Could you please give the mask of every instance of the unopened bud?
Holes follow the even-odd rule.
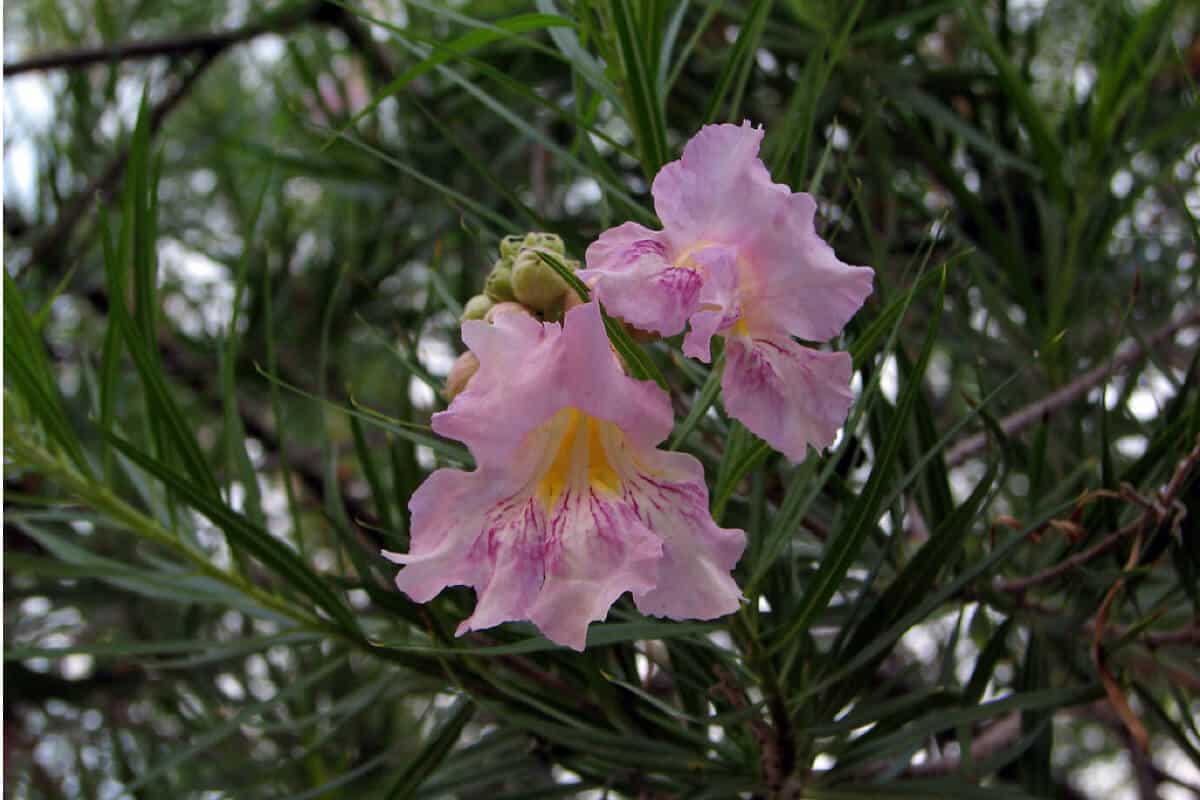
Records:
[[[496,302],[507,302],[515,299],[513,288],[511,263],[507,258],[497,261],[485,284],[485,293]]]
[[[543,261],[536,251],[526,249],[519,254],[514,263],[512,275],[512,286],[518,301],[538,311],[546,312],[560,305],[561,299],[568,286],[555,270]]]
[[[522,235],[516,236],[505,236],[500,242],[500,253],[502,259],[512,259],[518,254],[522,247],[526,237]]]
[[[578,306],[584,304],[584,302],[580,296],[573,289],[568,289],[564,298],[563,307],[564,314],[569,311]]]
[[[495,304],[492,299],[484,294],[476,295],[469,299],[464,308],[461,321],[476,320],[483,319]]]
[[[515,302],[503,302],[495,305],[491,308],[485,317],[485,321],[491,323],[500,316],[507,313],[521,313],[530,316],[529,311],[522,304]]]
[[[523,247],[526,249],[533,249],[538,248],[547,250],[560,256],[565,255],[565,248],[562,239],[557,235],[551,233],[535,232],[531,232],[526,234],[523,240]]]
[[[451,400],[467,388],[469,382],[480,366],[477,356],[472,351],[467,351],[458,357],[447,376],[443,394],[447,400]]]

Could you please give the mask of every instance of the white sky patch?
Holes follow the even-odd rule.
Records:
[[[888,355],[880,368],[879,388],[883,395],[893,404],[897,401],[899,380],[897,363],[894,355]]]
[[[950,370],[952,363],[948,354],[939,348],[932,352],[926,371],[925,377],[937,396],[943,396],[949,391],[951,382],[951,374]]]
[[[1123,456],[1130,459],[1135,459],[1141,457],[1146,451],[1148,444],[1147,437],[1140,435],[1126,435],[1115,440],[1114,445],[1117,451]]]
[[[184,333],[191,336],[207,335],[217,338],[225,333],[233,317],[234,284],[229,271],[224,265],[174,239],[166,238],[158,242],[159,284],[176,283],[180,292],[167,294],[163,303],[164,312],[175,322]]]
[[[1153,365],[1145,370],[1138,380],[1138,386],[1130,394],[1126,407],[1134,417],[1140,421],[1145,422],[1152,420],[1160,414],[1163,407],[1175,394],[1175,388],[1170,379]]]
[[[28,74],[4,80],[4,195],[6,205],[11,203],[28,211],[35,207],[37,199],[38,152],[34,140],[52,124],[54,116],[53,99],[56,86],[62,83],[62,77],[37,74]]]
[[[1087,61],[1076,65],[1073,70],[1072,75],[1072,84],[1078,101],[1082,101],[1087,98],[1098,77],[1098,72],[1095,66]]]
[[[580,178],[569,185],[563,199],[564,209],[570,214],[574,215],[599,202],[603,196],[598,182],[592,178]]]
[[[418,465],[427,470],[433,469],[436,465],[436,459],[432,448],[426,445],[418,445],[415,449],[415,454]]]
[[[422,336],[417,346],[417,357],[421,364],[432,374],[439,377],[444,377],[448,375],[457,357],[446,338],[437,336]]]
[[[1098,758],[1085,768],[1078,771],[1073,777],[1072,783],[1085,794],[1092,797],[1102,797],[1108,800],[1136,800],[1137,796],[1132,786],[1134,777],[1127,752],[1123,750],[1112,756]]]
[[[409,396],[410,400],[415,407],[425,409],[430,408],[434,405],[435,397],[433,389],[427,384],[417,377],[412,377],[409,382]]]
[[[234,701],[241,701],[245,696],[245,690],[240,680],[230,673],[223,673],[216,678],[216,683],[219,690],[230,699]]]

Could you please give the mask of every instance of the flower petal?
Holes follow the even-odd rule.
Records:
[[[730,415],[739,420],[750,430],[796,463],[805,459],[808,444],[820,450],[831,445],[853,399],[849,384],[852,366],[851,356],[844,352],[822,352],[801,346],[788,336],[780,333],[762,338],[730,337],[726,347],[726,366],[722,381],[725,406]]]
[[[559,326],[541,323],[524,313],[499,314],[491,324],[483,321],[464,321],[462,329],[463,340],[479,360],[479,368],[464,391],[455,397],[447,410],[433,415],[432,428],[440,435],[461,441],[468,446],[476,462],[482,466],[505,468],[530,432],[567,403],[566,390],[556,378],[559,371]]]
[[[689,316],[695,311],[702,282],[701,277],[693,270],[675,267],[668,261],[668,250],[661,233],[651,231],[635,223],[626,223],[603,233],[587,250],[585,256],[587,268],[576,274],[591,286],[596,298],[603,302],[608,311],[634,327],[668,336],[681,332]]]
[[[549,639],[577,650],[583,650],[589,623],[604,619],[613,603],[626,591],[646,591],[654,586],[658,578],[658,567],[663,548],[660,539],[639,520],[635,507],[622,497],[594,491],[566,493],[551,521],[546,547],[544,584],[528,616]]]
[[[699,250],[690,257],[704,277],[704,284],[699,296],[699,309],[690,317],[690,329],[684,339],[683,348],[685,355],[707,362],[711,360],[710,341],[714,334],[734,324],[741,316],[741,307],[738,295],[738,278],[737,251],[731,247],[715,246]]]
[[[638,380],[625,374],[610,344],[597,303],[592,302],[577,307],[568,312],[564,321],[561,339],[560,370],[556,379],[561,383],[568,405],[579,409],[589,415],[615,424],[630,441],[641,447],[651,448],[669,435],[675,423],[669,396],[654,382]]]
[[[456,635],[462,635],[468,631],[486,629],[505,622],[526,619],[543,583],[544,571],[544,535],[546,524],[540,504],[534,497],[513,498],[491,509],[486,516],[485,526],[466,555],[467,559],[481,563],[480,578],[474,585],[477,592],[477,602],[473,614],[457,626]]]
[[[396,578],[396,586],[418,602],[426,602],[450,585],[475,585],[483,581],[487,568],[480,557],[471,557],[471,551],[484,526],[486,508],[502,499],[507,481],[505,475],[445,469],[435,471],[414,493],[409,502],[412,524],[412,538],[409,554],[383,552],[389,560],[405,565]]]
[[[815,202],[807,193],[778,194],[772,207],[760,222],[760,226],[741,254],[746,264],[742,293],[744,307],[756,326],[782,329],[795,336],[812,341],[825,341],[838,334],[871,293],[874,273],[870,268],[851,266],[839,260],[832,249],[816,234],[814,226]]]
[[[704,126],[685,146],[681,159],[665,165],[656,176],[652,185],[656,211],[673,246],[680,251],[704,240],[732,244],[737,242],[738,231],[754,227],[761,218],[759,205],[770,198],[762,192],[751,192],[754,187],[766,189],[768,195],[785,188],[771,183],[769,175],[757,156],[764,132],[746,122],[739,126],[728,124]]]
[[[639,459],[642,473],[627,490],[638,506],[642,519],[662,539],[663,547],[657,584],[652,590],[634,593],[636,604],[643,613],[677,619],[714,619],[737,610],[742,594],[730,573],[744,551],[746,540],[743,530],[718,528],[708,511],[708,494],[701,465],[696,459],[686,454],[655,451]]]

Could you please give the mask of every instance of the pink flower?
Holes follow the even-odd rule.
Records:
[[[691,324],[682,346],[686,355],[708,362],[713,335],[725,337],[726,366],[721,383],[727,410],[750,430],[796,462],[804,459],[808,446],[829,447],[854,398],[849,388],[852,361],[845,352],[823,352],[799,345],[793,337],[819,342],[835,337],[872,291],[873,270],[844,264],[815,232],[813,197],[773,182],[757,154],[764,132],[747,124],[706,126],[685,146],[682,158],[661,168],[651,187],[663,231],[653,231],[631,222],[606,231],[586,252],[586,269],[579,272],[609,312],[636,327],[671,337]]]
[[[596,302],[571,309],[563,323],[540,323],[519,310],[463,324],[463,339],[479,360],[479,370],[447,410],[433,417],[436,432],[466,443],[478,464],[475,472],[439,469],[412,495],[412,552],[384,555],[403,565],[396,585],[419,603],[428,601],[448,585],[474,586],[478,597],[474,613],[459,626],[457,634],[527,618],[553,641],[582,651],[589,622],[604,619],[610,606],[627,590],[643,613],[674,618],[712,619],[736,611],[741,594],[730,573],[745,547],[743,531],[719,528],[711,519],[701,464],[689,455],[656,450],[674,424],[669,397],[656,385],[627,377],[611,350]]]

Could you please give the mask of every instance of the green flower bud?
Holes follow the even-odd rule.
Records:
[[[486,281],[484,290],[488,297],[497,302],[512,301],[515,297],[513,287],[513,273],[509,260],[503,259],[498,261]]]
[[[525,235],[523,242],[523,249],[538,248],[547,250],[561,257],[565,254],[565,248],[562,239],[557,235],[549,233],[536,232],[532,232]]]
[[[505,236],[500,243],[500,252],[502,259],[512,259],[518,254],[525,240],[526,236]]]
[[[555,270],[541,260],[536,251],[527,249],[522,251],[515,261],[512,273],[512,286],[518,301],[538,311],[547,312],[557,308],[561,309],[561,300],[568,287]]]
[[[473,296],[466,304],[461,319],[463,321],[483,319],[495,304],[488,296],[481,294]]]

